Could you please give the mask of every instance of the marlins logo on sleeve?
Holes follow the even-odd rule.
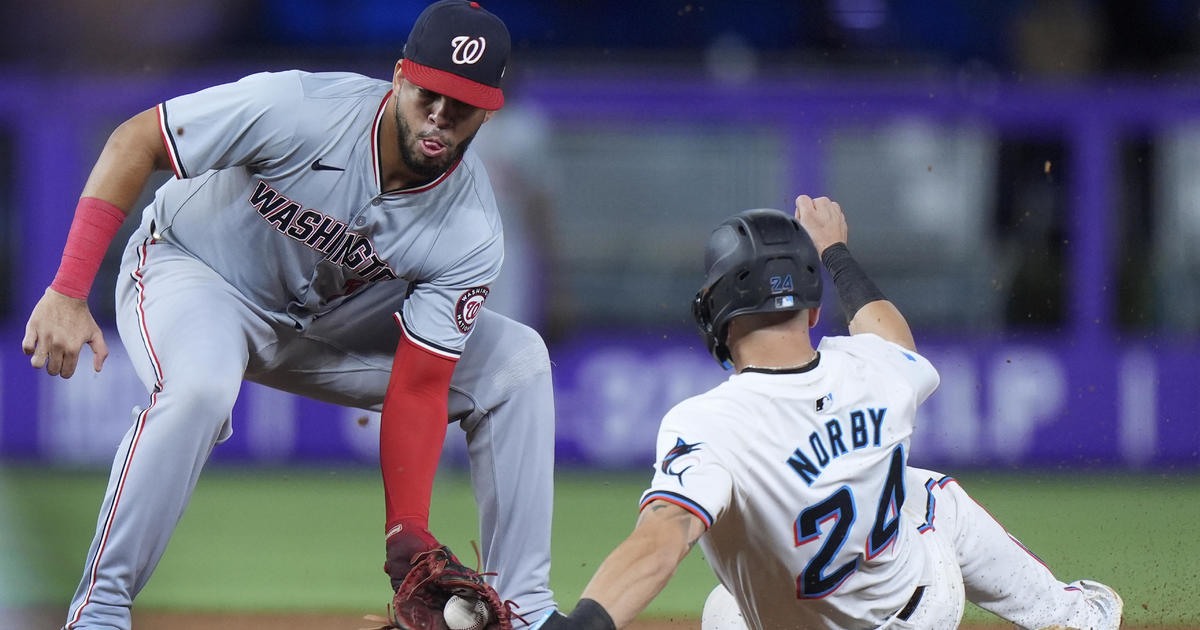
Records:
[[[732,476],[723,463],[716,444],[709,437],[701,423],[690,424],[698,418],[689,411],[688,401],[684,401],[665,415],[658,435],[657,450],[658,455],[650,488],[644,492],[640,501],[640,510],[655,500],[667,501],[689,511],[703,522],[706,528],[711,527],[730,504],[733,485]]]
[[[684,486],[683,474],[699,462],[698,457],[687,457],[698,450],[702,443],[697,442],[692,444],[687,443],[681,438],[677,438],[675,446],[663,458],[659,468],[662,473],[676,477],[680,486]]]

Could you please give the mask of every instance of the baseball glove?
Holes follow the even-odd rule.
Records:
[[[451,595],[484,601],[489,609],[490,621],[485,630],[512,630],[510,603],[502,601],[496,591],[484,581],[483,575],[461,564],[445,545],[413,555],[408,573],[395,589],[388,620],[368,616],[371,621],[382,621],[387,624],[378,629],[419,630],[448,630],[442,610]]]

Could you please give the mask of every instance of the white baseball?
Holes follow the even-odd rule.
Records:
[[[490,620],[489,610],[485,602],[479,599],[467,599],[453,594],[448,600],[444,608],[444,615],[445,621],[450,630],[482,630]]]

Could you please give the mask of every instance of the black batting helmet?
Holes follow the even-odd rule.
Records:
[[[740,212],[720,224],[710,235],[705,252],[706,279],[693,301],[693,316],[710,353],[725,367],[731,356],[725,341],[730,320],[738,315],[810,309],[820,306],[822,287],[819,255],[809,235],[791,215],[775,209],[753,209]]]

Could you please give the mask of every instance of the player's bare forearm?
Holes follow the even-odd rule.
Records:
[[[159,127],[157,109],[151,108],[136,115],[123,123],[111,134],[89,176],[81,196],[102,199],[128,213],[154,171],[169,169],[169,160]]]
[[[582,598],[595,600],[605,608],[617,628],[627,627],[666,585],[694,543],[705,531],[702,521],[690,513],[670,503],[655,501],[644,509],[634,530],[604,561],[584,591]]]
[[[877,300],[864,305],[849,322],[848,329],[851,334],[873,333],[885,339],[910,350],[915,350],[915,341],[910,328],[903,316],[893,303],[887,300]]]

